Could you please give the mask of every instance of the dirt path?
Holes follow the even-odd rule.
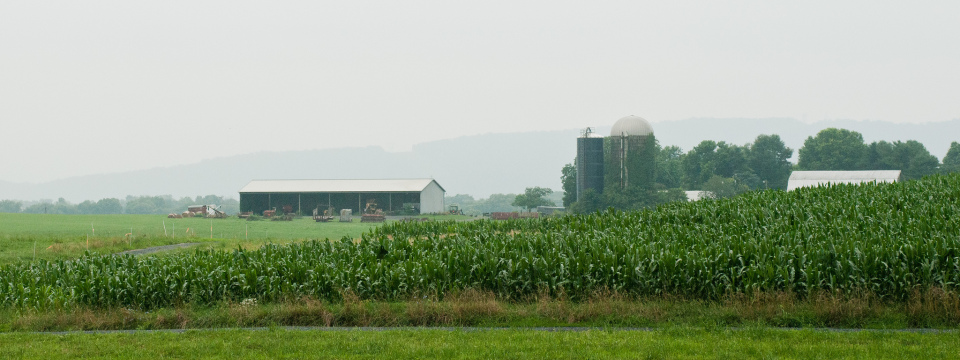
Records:
[[[128,254],[133,255],[141,255],[180,248],[184,248],[201,244],[202,243],[179,243],[181,244],[166,245],[133,250],[123,251],[124,252],[115,253],[115,255],[124,255]]]

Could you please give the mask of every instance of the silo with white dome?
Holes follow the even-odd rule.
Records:
[[[607,177],[606,186],[616,186],[620,189],[624,190],[632,187],[647,188],[653,184],[655,175],[656,146],[652,127],[648,121],[638,116],[630,115],[620,119],[613,125],[610,135],[607,139],[609,146],[609,153],[604,155],[607,159]]]
[[[622,192],[628,189],[649,189],[655,180],[656,144],[651,123],[640,117],[632,115],[621,118],[615,122],[608,137],[603,137],[588,128],[582,132],[577,143],[577,196],[579,200],[585,190],[592,189],[598,193],[615,190]]]

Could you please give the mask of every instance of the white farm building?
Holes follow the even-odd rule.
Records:
[[[375,202],[378,208],[388,212],[411,208],[418,209],[420,214],[444,212],[444,190],[434,179],[320,179],[318,180],[253,180],[240,190],[240,211],[245,212],[251,211],[258,214],[265,210],[274,209],[281,210],[285,205],[300,213],[309,213],[316,208],[322,210],[333,208],[337,211],[344,209],[352,209],[356,215],[363,212],[368,202]]]
[[[900,180],[901,170],[871,170],[867,171],[793,171],[789,177],[787,190],[790,191],[802,187],[814,187],[826,184],[838,184],[843,183],[850,184],[876,182],[877,183],[892,183]]]
[[[709,191],[695,190],[697,191],[684,191],[688,201],[698,201],[703,199],[707,199],[714,198],[714,194]]]

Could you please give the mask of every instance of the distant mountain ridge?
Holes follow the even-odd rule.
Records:
[[[477,198],[486,197],[493,193],[520,193],[525,187],[540,186],[560,190],[561,166],[574,160],[579,129],[555,131],[474,135],[419,144],[407,152],[388,152],[377,146],[315,150],[255,153],[205,160],[192,164],[119,173],[82,176],[36,184],[0,182],[0,199],[34,200],[64,198],[72,202],[130,195],[172,195],[176,197],[215,194],[237,198],[237,190],[253,179],[374,178],[435,178],[450,194],[470,194]],[[796,154],[805,139],[828,127],[839,127],[863,133],[865,142],[919,140],[937,159],[942,159],[952,141],[960,141],[960,119],[943,122],[919,124],[901,124],[872,121],[826,121],[808,124],[792,119],[715,119],[700,118],[651,124],[661,145],[678,145],[686,152],[704,139],[739,144],[752,142],[758,134],[778,134]],[[595,129],[600,135],[608,132],[610,127]]]

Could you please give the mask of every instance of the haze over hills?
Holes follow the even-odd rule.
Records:
[[[470,194],[479,199],[494,193],[520,193],[525,187],[538,186],[560,189],[560,168],[574,159],[576,142],[580,129],[556,131],[476,135],[419,144],[406,152],[388,152],[377,146],[315,150],[255,153],[205,160],[191,164],[111,174],[103,174],[75,177],[37,184],[0,182],[0,199],[34,200],[64,198],[72,202],[130,195],[172,195],[176,197],[213,194],[236,198],[238,190],[252,179],[369,178],[435,178],[449,194]],[[758,134],[778,134],[796,153],[805,139],[828,127],[839,127],[863,133],[865,142],[918,140],[939,160],[945,155],[952,141],[960,141],[960,119],[934,123],[908,124],[871,121],[823,121],[809,124],[793,119],[718,119],[699,118],[653,124],[655,134],[662,145],[678,145],[686,152],[704,139],[740,144],[752,142]],[[595,131],[606,136],[610,127],[597,127]]]

